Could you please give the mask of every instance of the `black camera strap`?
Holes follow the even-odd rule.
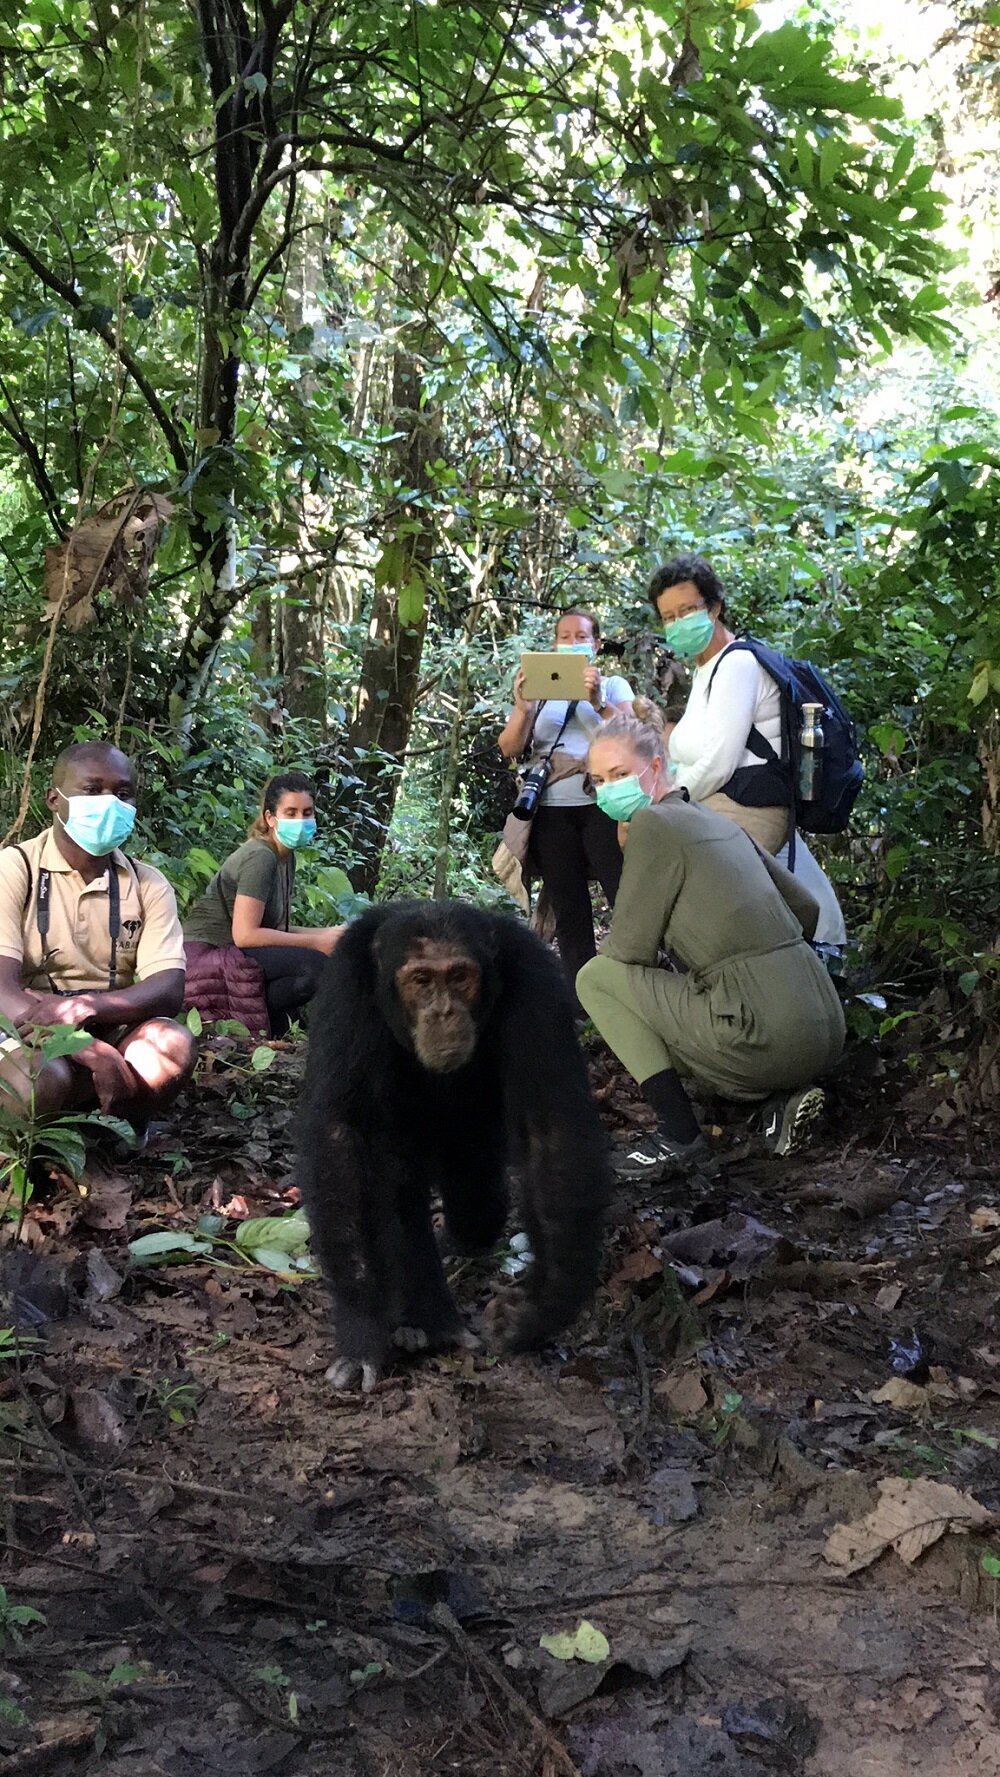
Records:
[[[46,974],[54,991],[56,991],[49,968],[51,952],[48,939],[51,920],[51,872],[44,868],[39,868],[35,909],[36,925],[42,948],[42,972]],[[108,859],[108,918],[110,949],[108,991],[114,991],[118,985],[117,948],[121,928],[120,887],[113,859]]]
[[[568,705],[563,721],[552,744],[539,763],[550,763],[554,754],[558,747],[564,733],[578,706],[579,700],[573,700]],[[541,713],[541,705],[537,714]]]

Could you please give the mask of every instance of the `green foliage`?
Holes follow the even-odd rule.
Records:
[[[122,1120],[99,1112],[71,1112],[55,1117],[42,1117],[36,1112],[35,1097],[37,1077],[45,1065],[88,1048],[92,1040],[89,1034],[64,1025],[52,1026],[32,1025],[21,1030],[0,1014],[0,1031],[19,1048],[26,1064],[26,1102],[7,1081],[0,1079],[0,1219],[16,1219],[19,1228],[33,1190],[33,1167],[52,1164],[78,1181],[86,1164],[86,1134],[107,1131],[130,1143],[134,1141],[134,1129]]]
[[[308,1251],[309,1230],[307,1220],[300,1214],[293,1212],[286,1216],[253,1218],[240,1224],[233,1240],[222,1234],[222,1218],[203,1215],[194,1232],[178,1229],[158,1231],[137,1237],[129,1243],[129,1255],[134,1266],[145,1267],[182,1264],[197,1259],[232,1269],[233,1260],[278,1273],[287,1279],[300,1279],[317,1274]]]
[[[996,391],[941,242],[942,159],[933,121],[918,126],[823,8],[778,23],[725,0],[549,11],[404,5],[391,33],[369,0],[260,9],[251,63],[225,21],[206,39],[194,11],[173,0],[102,12],[100,30],[80,34],[71,0],[30,0],[0,27],[5,83],[0,116],[0,585],[8,618],[0,638],[0,812],[14,813],[46,634],[46,550],[129,481],[169,496],[173,516],[142,572],[109,564],[57,626],[31,819],[43,822],[42,769],[66,739],[117,733],[143,769],[138,851],[165,870],[186,909],[245,833],[262,783],[277,766],[303,763],[322,777],[318,847],[300,862],[297,896],[310,924],[350,918],[364,905],[347,873],[381,853],[380,894],[451,892],[504,906],[488,867],[500,819],[493,748],[522,643],[541,640],[570,599],[601,606],[615,664],[643,691],[666,685],[666,661],[641,593],[650,566],[670,549],[698,546],[723,570],[741,624],[826,668],[867,729],[869,774],[853,837],[822,848],[858,929],[890,971],[945,967],[965,995],[978,990],[1000,919],[987,794],[1000,692]],[[416,712],[391,742],[357,732],[410,671]],[[232,215],[218,195],[250,180]]]
[[[6,1589],[0,1584],[0,1647],[10,1647],[20,1650],[25,1644],[25,1637],[21,1634],[22,1629],[45,1625],[46,1619],[43,1613],[32,1607],[16,1604],[11,1601]]]

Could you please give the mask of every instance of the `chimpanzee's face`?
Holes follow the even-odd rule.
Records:
[[[458,943],[424,937],[413,939],[403,963],[395,969],[395,987],[407,1031],[418,1060],[432,1073],[450,1073],[464,1066],[471,1058],[478,1040],[482,993],[482,978],[479,963]]]

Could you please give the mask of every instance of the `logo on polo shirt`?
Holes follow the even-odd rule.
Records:
[[[142,927],[142,919],[124,919],[121,923],[121,931],[119,940],[120,948],[125,951],[136,951]]]

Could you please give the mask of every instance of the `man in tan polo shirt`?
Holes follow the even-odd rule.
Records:
[[[141,1135],[153,1115],[171,1102],[193,1070],[197,1053],[192,1036],[175,1018],[184,997],[184,946],[173,890],[163,875],[147,864],[126,859],[119,847],[129,838],[135,818],[136,780],[131,764],[119,750],[103,742],[84,742],[66,748],[56,761],[46,799],[54,823],[34,839],[0,850],[0,1014],[24,1035],[31,1027],[64,1024],[92,1033],[94,1042],[68,1059],[49,1061],[35,1077],[35,1108],[45,1116],[92,1105],[130,1121]],[[30,1078],[30,1051],[11,1038],[2,1044],[0,1085],[26,1103]]]

